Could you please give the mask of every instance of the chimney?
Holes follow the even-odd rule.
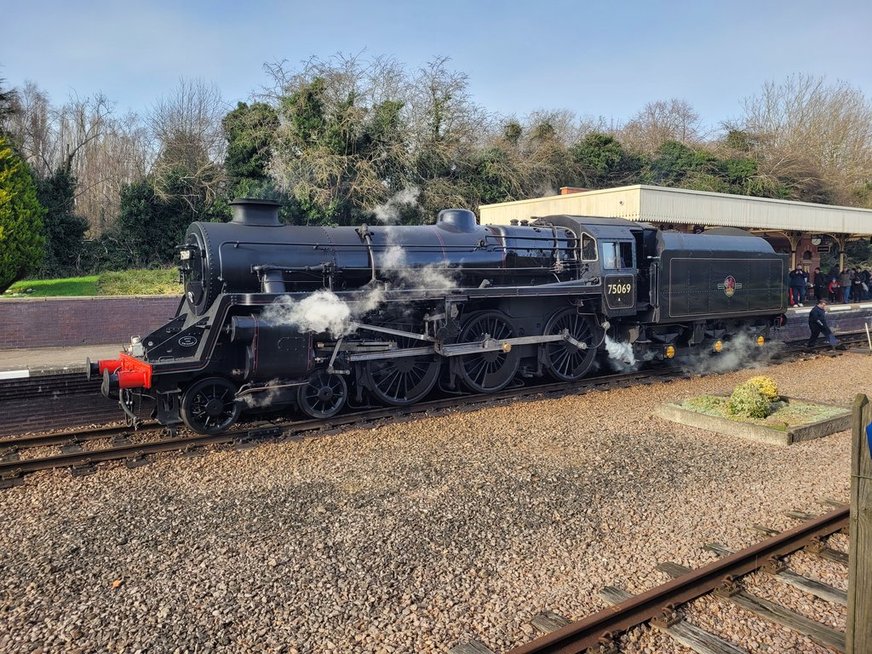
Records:
[[[230,203],[233,213],[232,223],[250,226],[281,226],[278,215],[280,203],[274,201],[249,198],[238,198]]]
[[[559,195],[567,195],[571,194],[585,192],[589,189],[578,187],[564,186],[559,189]]]

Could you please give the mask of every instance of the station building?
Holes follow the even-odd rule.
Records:
[[[593,191],[569,187],[562,188],[559,195],[480,206],[480,223],[485,224],[507,224],[552,215],[574,215],[598,217],[616,217],[651,223],[666,229],[693,232],[700,232],[712,227],[732,227],[744,229],[767,239],[776,251],[791,254],[791,267],[801,264],[811,271],[836,247],[840,253],[839,268],[845,268],[844,248],[848,241],[872,237],[872,210],[645,185],[634,185]]]

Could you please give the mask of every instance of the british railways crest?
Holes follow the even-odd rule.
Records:
[[[717,285],[718,289],[723,291],[728,298],[733,296],[736,291],[741,289],[743,285],[737,282],[733,276],[729,274],[723,282]]]

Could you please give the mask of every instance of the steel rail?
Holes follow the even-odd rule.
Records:
[[[81,428],[46,434],[33,434],[28,436],[0,438],[0,454],[6,452],[39,447],[51,446],[105,439],[134,432],[130,425],[114,425],[91,428]],[[142,433],[162,429],[162,426],[156,423],[146,423],[137,428],[136,433]]]
[[[693,600],[739,577],[761,568],[773,558],[787,555],[847,526],[849,518],[849,507],[845,506],[764,540],[744,550],[737,552],[629,599],[511,650],[508,654],[576,654],[601,644],[604,639],[660,616],[670,608]]]
[[[588,378],[571,384],[557,383],[508,389],[496,393],[456,396],[420,403],[407,407],[381,407],[335,416],[326,420],[310,419],[285,424],[246,426],[214,435],[193,434],[147,442],[124,444],[107,448],[70,452],[45,457],[0,461],[0,481],[17,479],[24,475],[41,470],[89,465],[94,463],[131,458],[140,459],[146,455],[212,445],[300,436],[308,432],[318,431],[325,432],[339,428],[365,424],[387,419],[407,419],[420,414],[450,410],[474,410],[484,404],[558,394],[582,393],[612,387],[629,382],[668,378],[680,379],[688,376],[683,370],[666,370],[640,371]],[[14,445],[15,439],[0,441],[0,445]],[[94,435],[91,440],[106,438],[106,434]],[[128,427],[123,433],[135,434]],[[89,440],[80,433],[79,440]],[[46,445],[43,441],[30,447]],[[32,440],[38,437],[26,437],[21,440]],[[69,442],[68,437],[60,442]]]

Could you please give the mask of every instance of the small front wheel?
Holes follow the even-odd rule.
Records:
[[[220,433],[230,428],[237,420],[241,412],[241,405],[235,400],[236,388],[233,383],[222,377],[209,377],[197,381],[184,391],[181,404],[181,416],[186,426],[196,433],[213,435]]]
[[[346,382],[341,375],[331,374],[322,369],[314,372],[310,375],[307,384],[299,387],[297,394],[297,400],[300,410],[311,418],[322,419],[331,417],[338,413],[345,405],[348,393]]]

